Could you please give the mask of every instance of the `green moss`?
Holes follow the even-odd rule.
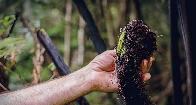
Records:
[[[121,55],[125,54],[126,49],[124,45],[124,38],[126,31],[123,31],[120,35],[119,40],[117,46],[117,53],[121,53]]]

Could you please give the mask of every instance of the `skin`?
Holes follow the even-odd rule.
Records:
[[[63,76],[59,78],[36,85],[18,90],[6,93],[0,95],[0,105],[55,105],[62,105],[73,101],[78,98],[87,94],[94,91],[109,92],[116,92],[118,89],[117,76],[114,69],[115,69],[115,58],[116,54],[115,50],[108,50],[97,56],[87,65],[84,67],[66,76]],[[150,80],[151,76],[148,72],[150,68],[152,61],[150,57],[149,59],[145,59],[141,65],[143,70],[143,80],[145,81]]]

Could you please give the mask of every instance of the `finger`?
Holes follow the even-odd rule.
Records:
[[[109,66],[105,69],[103,70],[109,72],[114,71],[116,66],[115,62],[115,58],[110,58],[111,61],[108,61],[109,65],[108,63]],[[110,62],[110,63],[109,64],[109,62]]]
[[[143,59],[145,60],[142,60],[142,62],[140,66],[143,73],[147,73],[148,72],[147,68],[148,64],[147,66],[148,62],[147,59]]]
[[[150,57],[147,59],[142,60],[142,62],[140,66],[143,73],[145,73],[149,72],[150,69],[154,60],[154,57]]]
[[[107,50],[106,53],[108,55],[115,57],[116,55],[116,50]]]
[[[114,62],[111,66],[106,69],[105,70],[105,71],[110,72],[115,70],[115,64]]]
[[[144,74],[143,75],[143,81],[146,81],[150,79],[151,77],[150,73],[146,73]]]
[[[147,67],[148,71],[151,67],[152,65],[152,63],[154,60],[153,56],[152,58],[151,56],[148,61]]]

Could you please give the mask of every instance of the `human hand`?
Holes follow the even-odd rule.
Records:
[[[90,75],[92,79],[91,78],[91,82],[93,89],[93,90],[97,90],[105,92],[113,92],[118,90],[118,85],[117,72],[116,74],[115,69],[116,51],[114,50],[108,50],[95,57],[88,65],[92,70],[91,71],[89,75]],[[141,68],[143,73],[143,80],[146,81],[150,79],[151,77],[151,76],[148,72],[152,64],[152,58],[148,58],[150,59],[144,59],[141,64]]]
[[[140,67],[142,71],[141,71],[143,74],[143,80],[146,81],[151,78],[151,77],[150,73],[148,73],[150,69],[151,65],[152,67],[152,61],[153,63],[154,59],[153,57],[150,57],[141,61],[143,62],[140,64]]]

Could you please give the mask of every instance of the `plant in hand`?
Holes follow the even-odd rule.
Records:
[[[141,20],[133,20],[126,25],[121,29],[119,39],[116,50],[116,64],[117,76],[119,80],[119,91],[118,91],[120,95],[123,99],[125,105],[150,105],[154,104],[150,98],[150,97],[147,92],[145,86],[146,85],[142,78],[142,76],[144,73],[141,66],[142,60],[146,59],[150,59],[153,57],[153,53],[157,50],[156,39],[156,34],[150,30],[149,26],[146,24]]]

